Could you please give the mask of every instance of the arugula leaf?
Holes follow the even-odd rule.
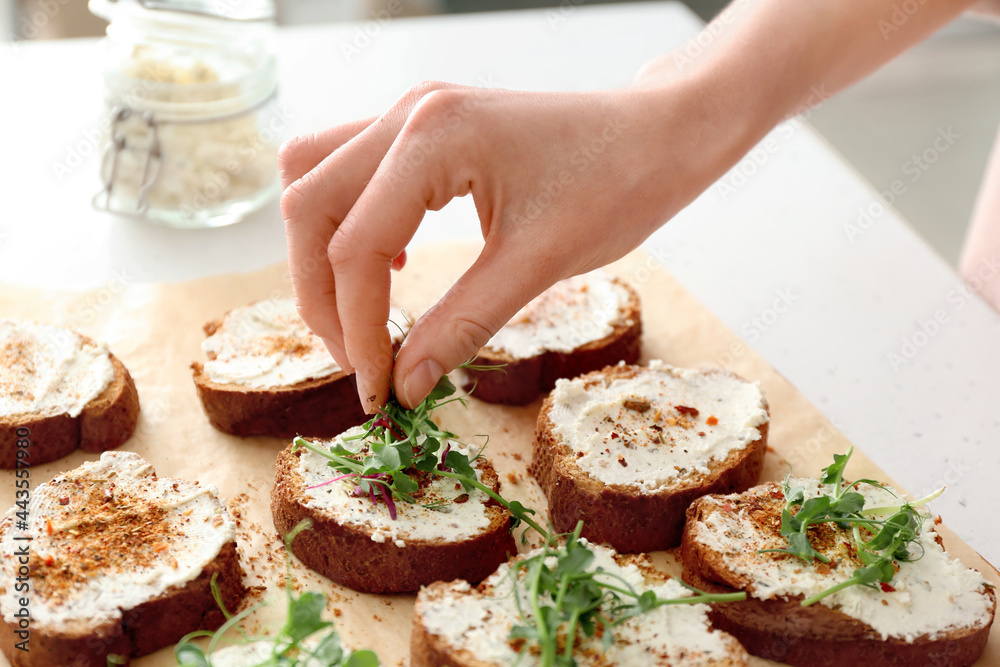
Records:
[[[853,452],[853,446],[850,446],[847,452],[841,455],[834,454],[834,463],[823,469],[823,475],[820,477],[820,481],[825,484],[832,485],[836,489],[840,486],[843,480],[843,474],[847,464]]]
[[[282,631],[293,643],[297,643],[324,628],[331,626],[331,622],[322,620],[322,614],[325,608],[326,600],[324,594],[313,592],[305,592],[297,598],[292,598],[289,602],[289,612],[286,624]]]
[[[735,601],[745,599],[745,593],[715,595],[703,592],[681,583],[695,594],[688,597],[666,599],[657,597],[654,591],[648,590],[641,593],[615,574],[593,567],[595,556],[592,550],[580,540],[581,521],[572,533],[556,537],[548,536],[536,555],[511,562],[513,594],[519,610],[519,620],[510,630],[509,639],[524,641],[519,651],[519,660],[529,653],[538,655],[540,667],[558,667],[576,665],[573,654],[581,633],[584,637],[595,637],[599,626],[603,631],[601,641],[605,651],[614,643],[614,630],[630,619],[664,605]],[[528,605],[522,605],[521,585],[527,586]]]
[[[913,559],[908,546],[916,541],[926,517],[920,514],[915,507],[936,498],[940,491],[912,504],[904,503],[896,507],[864,509],[865,497],[854,489],[863,484],[885,489],[884,483],[864,478],[846,484],[843,475],[854,449],[850,447],[844,455],[834,455],[834,462],[824,469],[820,481],[828,487],[828,492],[806,500],[803,486],[790,487],[790,476],[785,479],[783,486],[786,502],[782,512],[780,534],[788,540],[788,549],[764,549],[758,553],[779,553],[792,555],[806,561],[830,562],[829,558],[815,549],[809,535],[810,527],[829,521],[844,530],[848,530],[855,550],[862,566],[855,569],[850,578],[803,601],[802,606],[808,606],[827,596],[854,585],[873,586],[877,583],[888,584],[894,578],[896,569],[894,561],[909,561]]]
[[[271,639],[251,639],[241,630],[243,644],[270,641],[273,646],[273,656],[257,667],[296,667],[307,663],[310,658],[318,660],[326,667],[379,667],[378,657],[368,649],[349,653],[344,650],[332,622],[323,620],[322,616],[326,603],[326,596],[317,592],[308,592],[295,596],[291,573],[291,543],[300,531],[311,528],[311,521],[307,519],[299,523],[285,538],[287,571],[285,588],[288,607],[287,617],[281,630]],[[211,589],[216,602],[228,620],[215,633],[203,630],[188,633],[174,648],[177,665],[184,667],[212,667],[211,656],[219,642],[230,629],[237,628],[240,621],[267,604],[262,602],[232,617],[225,608],[214,574],[211,583]],[[207,652],[192,641],[200,637],[211,638]],[[326,630],[311,650],[303,642]]]
[[[367,650],[353,652],[343,667],[379,667],[379,660],[377,656],[373,651]]]
[[[453,395],[457,389],[446,374],[439,379],[439,380],[428,396],[425,402],[436,403]]]
[[[419,489],[418,473],[456,479],[467,492],[478,488],[511,512],[511,530],[523,522],[544,537],[549,534],[530,518],[535,512],[514,501],[509,501],[480,483],[473,463],[481,457],[482,449],[472,459],[465,453],[449,449],[452,443],[458,443],[457,435],[437,425],[431,417],[432,411],[454,400],[463,401],[465,397],[451,398],[457,387],[444,375],[425,400],[412,409],[403,408],[392,393],[386,403],[355,435],[343,436],[326,448],[301,438],[294,440],[295,447],[303,447],[328,459],[328,464],[339,474],[322,484],[348,479],[374,502],[386,502],[391,518],[396,519],[396,502],[418,503],[414,495]],[[448,504],[430,503],[422,506],[436,511],[448,511]],[[345,444],[360,441],[355,450]]]

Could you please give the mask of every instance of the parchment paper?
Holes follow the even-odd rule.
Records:
[[[251,633],[274,632],[285,615],[284,550],[273,529],[268,503],[275,456],[288,442],[271,438],[235,438],[213,430],[204,416],[191,379],[190,362],[201,359],[202,325],[232,308],[258,300],[291,294],[285,265],[250,273],[213,277],[180,284],[128,284],[119,277],[100,290],[67,294],[5,286],[0,293],[0,316],[27,318],[69,327],[105,342],[130,370],[140,393],[141,413],[137,434],[122,447],[147,457],[161,477],[179,477],[216,485],[240,523],[238,542],[250,584],[268,588],[259,596],[270,603],[245,625]],[[658,358],[682,367],[723,366],[764,385],[772,417],[764,479],[781,479],[790,465],[796,474],[815,475],[850,444],[800,393],[682,288],[650,257],[637,251],[609,268],[640,290],[644,321],[643,360]],[[413,596],[366,596],[338,586],[295,563],[292,569],[299,590],[320,590],[328,594],[328,610],[349,646],[376,648],[385,665],[407,664]],[[546,506],[539,488],[527,473],[533,429],[540,401],[525,407],[499,407],[471,400],[467,410],[455,404],[442,409],[442,423],[465,438],[490,433],[489,454],[501,475],[504,495],[541,510]],[[474,257],[474,245],[438,245],[414,250],[405,269],[394,276],[393,299],[413,316],[422,312],[440,296]],[[1000,586],[999,573],[944,526],[939,527],[948,550]],[[31,469],[33,487],[98,456],[78,452],[67,458]],[[892,480],[857,450],[847,476]],[[174,666],[172,647],[132,662],[137,667]],[[980,665],[1000,665],[1000,639],[995,627]],[[0,502],[5,509],[13,504],[13,472],[1,471]],[[680,574],[672,553],[657,553],[653,561],[671,573]],[[752,665],[780,664],[752,658]]]

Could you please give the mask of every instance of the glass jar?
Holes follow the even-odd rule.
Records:
[[[156,0],[89,0],[91,12],[108,20],[104,69],[106,112],[101,172],[104,189],[94,197],[94,205],[101,209],[137,216],[168,226],[189,228],[226,226],[238,221],[276,196],[279,190],[276,151],[287,122],[276,103],[277,79],[274,43],[274,0]]]

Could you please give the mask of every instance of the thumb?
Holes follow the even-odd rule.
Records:
[[[550,281],[535,268],[527,271],[525,267],[544,267],[510,248],[499,253],[488,244],[474,264],[439,301],[418,320],[406,338],[396,358],[394,373],[394,391],[404,406],[411,408],[420,403],[431,391],[443,375],[476,355],[497,331],[527,303],[556,281],[555,275]]]

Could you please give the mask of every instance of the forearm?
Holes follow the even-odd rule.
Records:
[[[768,129],[785,117],[796,113],[858,80],[925,38],[974,4],[973,0],[736,0],[706,31],[698,44],[707,44],[702,54],[690,62],[691,74],[725,90],[738,101],[738,107]]]
[[[779,122],[818,104],[928,36],[973,4],[974,0],[736,0],[692,41],[646,65],[637,75],[632,95],[643,98],[646,117],[670,143],[649,146],[667,170],[658,176],[678,185],[667,207],[661,211],[665,220],[726,172]],[[672,131],[680,119],[686,119],[683,135]],[[678,171],[675,155],[684,155],[686,161]]]

